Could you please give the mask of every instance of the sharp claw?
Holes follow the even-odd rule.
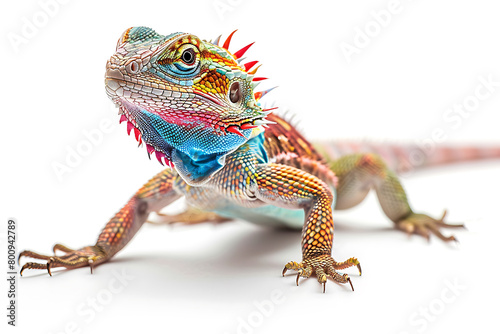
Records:
[[[308,278],[315,273],[319,283],[322,284],[323,293],[326,293],[326,284],[328,280],[328,276],[338,283],[342,284],[349,283],[353,292],[354,288],[351,280],[347,274],[340,275],[335,269],[343,269],[354,266],[358,268],[360,275],[363,273],[359,261],[355,258],[349,258],[348,260],[341,262],[337,262],[329,255],[325,254],[305,259],[302,263],[290,262],[288,263],[283,270],[283,276],[291,266],[294,270],[298,270],[296,277],[296,285],[299,286],[300,277]]]
[[[53,260],[53,258],[50,258],[49,261],[48,260],[46,267],[47,265],[47,270],[50,276],[52,276],[51,271],[51,264]]]
[[[448,242],[453,241],[457,242],[457,239],[453,236],[446,236],[441,233],[441,228],[465,228],[465,225],[461,223],[459,224],[453,224],[445,223],[444,221],[447,214],[447,210],[444,211],[440,219],[435,219],[424,214],[415,214],[404,220],[398,224],[400,228],[408,233],[412,233],[419,234],[430,242],[431,238],[431,234],[433,234],[443,241]]]
[[[287,273],[288,268],[287,270],[286,265],[284,269],[283,270],[282,275],[284,278],[286,271]]]
[[[24,264],[22,268],[21,267],[20,275],[22,276],[25,269],[42,269],[46,268],[46,264],[44,267],[44,265],[40,263],[29,262],[25,264]]]
[[[447,214],[447,210],[445,209],[441,218],[439,221],[442,222],[444,222],[444,218],[445,218]]]
[[[88,264],[90,267],[91,274],[93,274],[94,261],[92,259],[88,259]]]
[[[348,276],[347,281],[350,283],[352,291],[354,291],[353,285],[350,278]]]

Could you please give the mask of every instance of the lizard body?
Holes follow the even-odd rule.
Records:
[[[58,244],[53,249],[65,252],[62,256],[48,256],[25,250],[19,255],[45,260],[46,264],[31,262],[24,264],[21,273],[26,269],[49,269],[56,267],[76,268],[86,266],[94,267],[110,259],[129,242],[147,219],[150,212],[157,212],[182,196],[197,211],[179,216],[186,222],[222,219],[206,212],[214,212],[224,217],[239,218],[267,225],[281,225],[302,229],[302,262],[288,262],[282,274],[291,269],[298,270],[297,278],[315,275],[324,288],[328,277],[340,283],[351,283],[347,274],[339,274],[337,270],[353,266],[361,267],[356,257],[338,263],[332,258],[333,226],[332,209],[348,209],[361,202],[370,190],[374,189],[384,212],[397,228],[429,238],[431,233],[446,241],[455,240],[453,236],[444,237],[439,228],[461,226],[447,224],[440,220],[412,211],[399,180],[380,155],[372,153],[334,154],[330,145],[312,145],[287,121],[260,106],[259,99],[269,91],[254,92],[255,85],[264,78],[255,77],[255,62],[241,63],[241,58],[251,44],[233,54],[228,49],[233,32],[221,47],[217,41],[206,42],[191,34],[177,33],[164,36],[146,27],[128,28],[119,39],[115,53],[108,62],[105,81],[107,94],[119,109],[122,121],[126,121],[129,134],[133,131],[137,140],[145,145],[148,155],[155,155],[161,163],[170,166],[147,182],[106,225],[94,245],[75,250]],[[485,154],[498,156],[498,151]],[[397,155],[393,160],[400,164]]]

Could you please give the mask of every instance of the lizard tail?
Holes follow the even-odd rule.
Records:
[[[325,142],[315,143],[316,148],[328,161],[332,161],[349,154],[370,153],[380,155],[388,166],[398,174],[424,168],[462,162],[492,159],[500,159],[500,146],[486,145],[481,146],[477,145],[422,146],[409,144],[371,143],[369,142],[339,141],[337,142]]]

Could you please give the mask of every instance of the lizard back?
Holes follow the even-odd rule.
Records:
[[[288,121],[281,117],[274,114],[269,114],[268,119],[276,123],[272,125],[264,132],[265,138],[264,146],[271,162],[290,166],[301,169],[320,178],[334,188],[337,182],[335,175],[327,165],[327,161],[303,135]]]

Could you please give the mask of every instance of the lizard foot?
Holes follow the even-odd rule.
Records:
[[[189,206],[185,211],[178,214],[172,215],[161,213],[156,214],[161,217],[158,221],[146,221],[149,223],[158,225],[165,224],[169,225],[177,223],[188,225],[192,225],[207,222],[217,224],[225,222],[232,220],[231,219],[220,216],[212,212],[200,210],[201,209]]]
[[[56,244],[53,248],[54,252],[53,256],[42,255],[32,251],[25,250],[19,254],[18,261],[23,257],[28,257],[36,259],[47,260],[46,264],[34,262],[28,262],[24,264],[20,272],[21,277],[25,269],[46,269],[51,277],[52,275],[51,268],[62,267],[69,269],[73,269],[89,265],[92,273],[94,266],[103,262],[108,258],[103,250],[98,246],[90,246],[82,248],[78,250],[74,250],[60,244]],[[61,256],[56,256],[55,254],[57,250],[64,252],[65,254]]]
[[[440,219],[435,219],[429,216],[424,214],[412,213],[407,217],[401,220],[396,223],[397,228],[402,230],[408,233],[409,235],[414,234],[418,234],[424,237],[429,241],[431,233],[435,235],[442,240],[446,242],[453,241],[457,242],[458,241],[455,236],[445,236],[441,233],[440,228],[465,228],[464,224],[448,224],[443,221],[447,213],[446,209]]]
[[[357,266],[360,276],[362,272],[359,261],[355,258],[350,258],[343,262],[337,262],[329,255],[321,255],[305,259],[299,263],[292,261],[286,264],[282,272],[283,277],[288,270],[297,270],[296,284],[299,285],[299,278],[302,277],[309,278],[314,272],[319,282],[323,285],[323,294],[325,291],[327,278],[329,277],[336,282],[346,284],[344,283],[349,283],[353,292],[354,290],[350,277],[346,274],[340,274],[335,271],[339,269],[344,269],[353,266]]]

